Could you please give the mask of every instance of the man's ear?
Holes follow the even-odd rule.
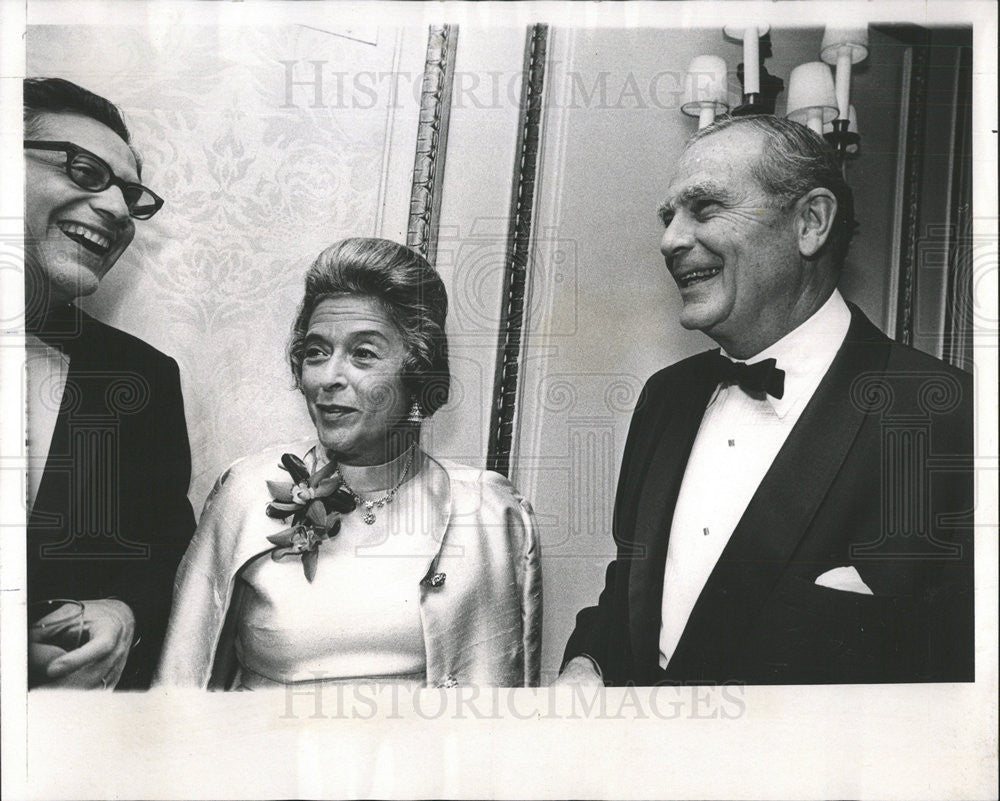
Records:
[[[831,190],[824,188],[814,188],[801,197],[796,203],[796,228],[800,253],[804,258],[812,258],[818,253],[831,234],[838,207],[837,201]]]

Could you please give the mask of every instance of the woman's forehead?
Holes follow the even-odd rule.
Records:
[[[375,298],[365,295],[338,295],[325,298],[317,304],[310,317],[308,328],[310,331],[321,328],[335,328],[341,330],[352,330],[369,329],[386,332],[395,332],[395,327],[381,303]]]

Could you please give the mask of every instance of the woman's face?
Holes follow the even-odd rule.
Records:
[[[343,463],[357,465],[385,463],[397,454],[388,453],[388,431],[406,418],[410,404],[403,382],[403,367],[406,349],[401,335],[375,299],[363,295],[342,295],[323,300],[317,305],[310,318],[304,342],[301,384],[320,442]]]

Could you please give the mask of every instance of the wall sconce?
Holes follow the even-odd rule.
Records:
[[[690,63],[685,77],[684,90],[684,102],[680,110],[685,114],[699,119],[699,129],[711,124],[717,115],[729,111],[726,66],[725,62],[721,57],[709,55],[698,55]]]
[[[805,125],[828,141],[842,160],[859,153],[860,138],[854,106],[850,104],[851,66],[864,60],[869,54],[867,28],[840,28],[826,27],[824,31],[819,61],[799,65],[792,70],[788,84],[787,118]],[[743,85],[742,103],[730,110],[726,88],[726,65],[721,57],[701,54],[691,61],[685,79],[682,113],[699,119],[699,129],[710,124],[718,114],[728,112],[733,116],[774,114],[777,95],[785,88],[782,79],[768,74],[761,57],[771,56],[770,25],[758,22],[751,25],[726,25],[723,30],[726,38],[743,42],[743,63],[738,65],[737,74]],[[836,84],[829,68],[832,64],[836,69]]]
[[[826,137],[841,156],[857,150],[857,131],[855,122],[853,142],[850,133],[850,90],[852,65],[863,61],[868,55],[868,28],[833,28],[827,27],[824,32],[820,56],[823,62],[836,66],[836,95],[838,110],[838,115]],[[854,151],[849,150],[850,145],[854,145]]]
[[[855,107],[853,104],[849,106],[846,130],[837,130],[839,124],[846,121],[838,119],[830,123],[825,123],[823,127],[824,137],[838,152],[842,159],[846,157],[856,157],[859,152],[860,137]]]
[[[823,135],[823,125],[836,119],[839,112],[833,78],[828,66],[822,62],[810,62],[797,66],[792,70],[789,81],[787,118],[806,125],[819,135]]]

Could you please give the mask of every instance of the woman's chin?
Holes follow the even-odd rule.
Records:
[[[317,435],[318,441],[326,451],[339,454],[349,449],[349,443],[346,442],[343,437],[339,437],[328,431],[321,429],[317,429]]]
[[[391,461],[412,444],[419,435],[419,427],[401,423],[383,430],[377,437],[366,437],[361,439],[340,428],[317,426],[317,437],[320,444],[332,457],[346,464],[380,464]]]
[[[342,464],[353,465],[378,464],[388,460],[381,458],[383,448],[374,449],[340,437],[328,437],[321,434],[318,441],[330,458]]]

